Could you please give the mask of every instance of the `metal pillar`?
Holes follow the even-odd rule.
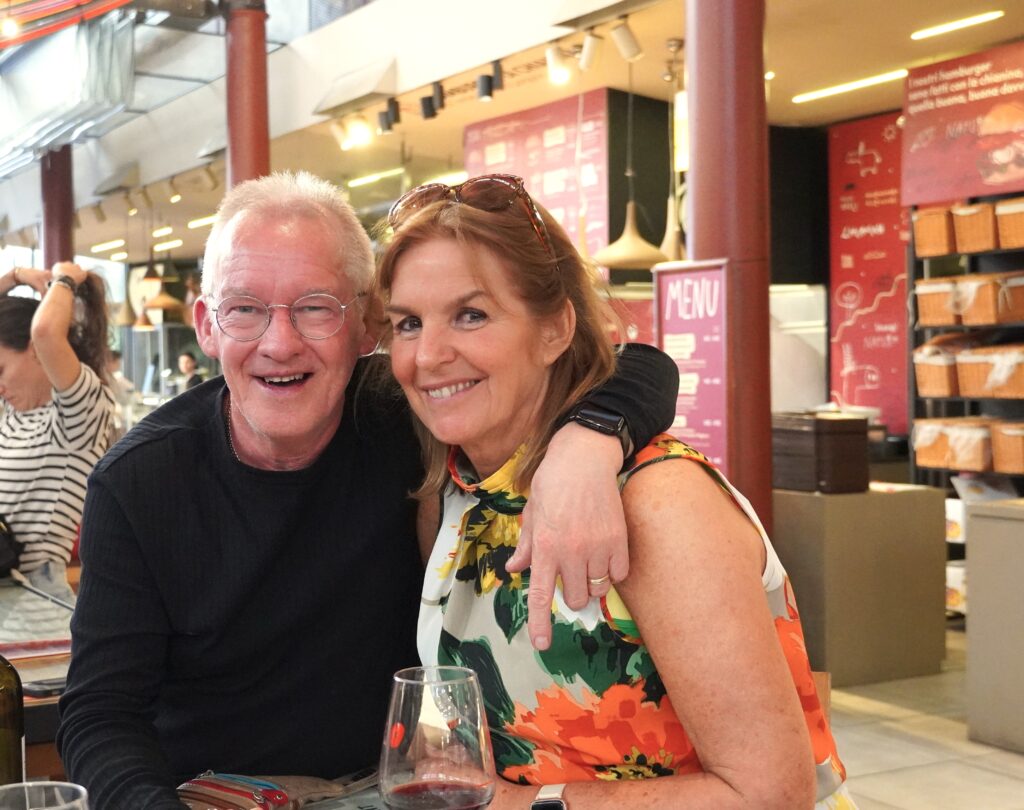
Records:
[[[228,189],[241,182],[268,174],[270,170],[266,44],[266,12],[263,0],[228,0],[224,5],[227,24],[226,46],[227,50],[227,183]]]
[[[765,525],[770,529],[772,508],[769,319],[769,244],[768,138],[763,73],[764,0],[686,0],[686,59],[688,71],[691,166],[687,176],[689,204],[692,215],[688,244],[690,257],[697,260],[727,257],[733,272],[727,290],[729,344],[728,381],[729,467],[731,479],[753,504]]]
[[[74,217],[72,165],[71,145],[66,145],[58,149],[46,153],[41,160],[42,232],[43,266],[49,268],[59,261],[71,261],[74,255],[73,239]]]

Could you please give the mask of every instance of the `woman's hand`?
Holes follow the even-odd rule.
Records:
[[[77,286],[85,283],[89,273],[76,264],[69,262],[60,262],[55,264],[50,274],[48,280],[56,281],[60,277],[67,277]]]
[[[27,285],[40,294],[44,294],[48,284],[51,280],[51,271],[37,268],[15,267],[11,274],[12,281],[16,282],[15,286],[20,285]]]

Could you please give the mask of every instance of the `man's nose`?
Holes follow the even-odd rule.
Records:
[[[279,347],[289,351],[297,351],[297,347],[302,347],[303,338],[292,323],[289,309],[282,307],[274,307],[269,309],[270,321],[265,332],[261,337],[260,342],[261,349],[265,351],[276,351]]]

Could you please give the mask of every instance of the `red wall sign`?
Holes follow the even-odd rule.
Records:
[[[1024,41],[911,70],[905,82],[903,148],[902,201],[904,205],[918,205],[965,197],[972,197],[1024,190]]]
[[[706,455],[728,476],[726,285],[725,260],[703,262],[671,262],[653,267],[657,340],[656,345],[675,360],[680,374],[680,383],[675,420],[670,431],[683,441]]]
[[[879,408],[890,435],[907,433],[906,250],[908,230],[906,209],[900,206],[900,132],[895,112],[829,128],[830,274],[830,397],[839,404]]]
[[[587,254],[595,252],[608,243],[608,195],[607,90],[600,89],[537,107],[468,126],[464,134],[465,167],[470,176],[491,173],[509,173],[523,177],[528,191],[547,208],[562,225],[576,245],[580,245],[579,233],[581,221],[585,223]]]

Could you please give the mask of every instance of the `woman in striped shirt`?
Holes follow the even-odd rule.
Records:
[[[65,576],[83,508],[87,477],[110,443],[113,435],[114,398],[104,378],[107,347],[107,322],[103,280],[71,263],[57,263],[52,271],[18,267],[0,276],[0,512],[23,547],[17,567],[34,586],[72,604],[74,598]],[[41,298],[10,295],[11,290],[23,284],[40,294]]]

